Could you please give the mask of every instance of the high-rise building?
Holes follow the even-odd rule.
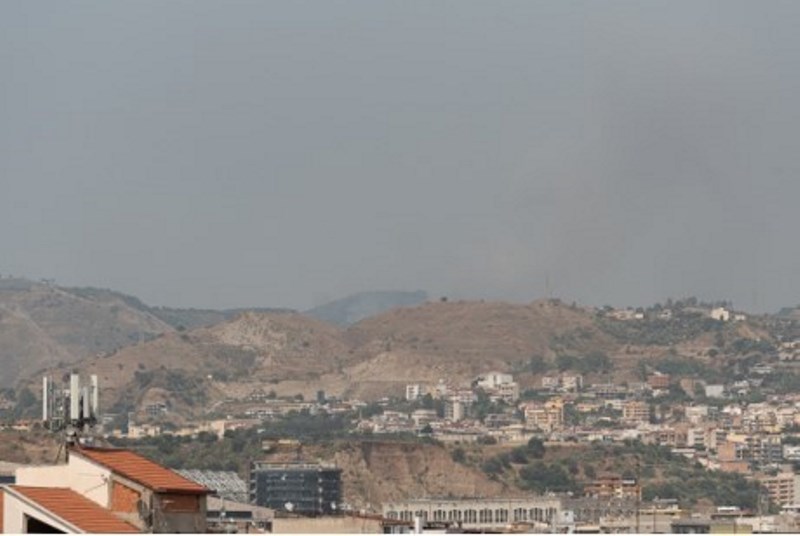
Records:
[[[278,463],[254,462],[251,467],[250,480],[250,502],[259,506],[263,506],[278,510],[310,515],[321,515],[332,514],[338,510],[342,499],[341,484],[341,469],[327,465],[304,463]]]

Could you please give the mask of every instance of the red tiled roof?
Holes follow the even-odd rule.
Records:
[[[127,450],[90,447],[81,447],[70,451],[73,453],[95,462],[118,474],[157,492],[163,492],[201,495],[211,493],[209,489],[170,470],[142,456]]]
[[[8,486],[12,492],[16,492],[42,507],[53,515],[81,530],[88,533],[140,533],[137,528],[115,516],[113,513],[72,490],[67,488],[53,488],[22,486]]]

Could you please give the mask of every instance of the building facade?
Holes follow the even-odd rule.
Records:
[[[522,499],[425,499],[384,503],[383,514],[385,518],[409,521],[419,518],[423,522],[445,522],[456,523],[463,529],[496,528],[503,527],[516,523],[540,524],[550,526],[557,524],[562,507],[560,499],[547,497],[534,497]]]
[[[277,463],[255,462],[251,465],[250,482],[250,502],[259,506],[263,506],[279,511],[284,511],[308,515],[323,515],[335,513],[340,509],[342,500],[341,481],[341,469],[329,465],[302,463]]]

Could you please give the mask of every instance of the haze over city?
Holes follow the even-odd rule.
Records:
[[[529,301],[548,294],[592,305],[642,305],[682,296],[729,300],[750,311],[771,311],[800,303],[800,250],[796,247],[800,54],[800,4],[793,2],[459,2],[0,2],[0,214],[1,274],[54,279],[60,284],[108,287],[134,294],[152,304],[204,307],[282,306],[303,309],[355,291],[371,289],[425,289],[433,296]]]

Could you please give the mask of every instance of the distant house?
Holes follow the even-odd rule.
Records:
[[[499,372],[492,372],[479,376],[475,381],[475,385],[480,388],[484,389],[493,401],[503,401],[510,404],[516,401],[519,397],[519,385],[515,382],[511,374]]]
[[[421,384],[407,384],[406,387],[406,392],[405,397],[407,401],[414,401],[424,395],[424,390]]]
[[[561,378],[561,385],[563,390],[567,392],[575,392],[580,391],[583,387],[583,377],[578,374],[576,375],[563,375]]]
[[[541,380],[542,388],[554,391],[558,389],[561,383],[561,378],[557,375],[553,376],[543,376]]]
[[[656,373],[648,376],[647,381],[648,385],[653,389],[669,389],[671,379],[670,375],[661,373]]]
[[[718,307],[712,309],[709,314],[712,319],[724,322],[730,321],[731,317],[731,312],[723,307]]]
[[[650,422],[650,412],[651,414],[650,406],[647,402],[635,400],[625,401],[623,405],[623,420],[630,423],[645,423]]]
[[[628,308],[629,309],[615,309],[606,314],[611,318],[622,321],[641,320],[645,318],[644,312]]]
[[[476,379],[477,386],[482,388],[491,390],[499,387],[502,385],[512,383],[514,380],[511,374],[494,371],[480,376]]]

